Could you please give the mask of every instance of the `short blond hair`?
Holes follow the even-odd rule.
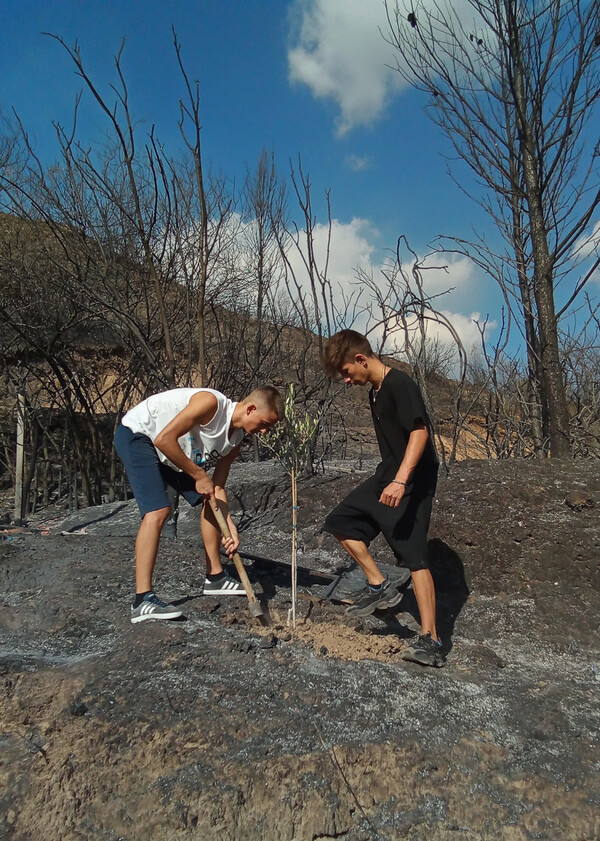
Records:
[[[275,387],[267,385],[255,388],[249,395],[241,401],[246,404],[253,404],[269,410],[273,412],[277,415],[278,420],[282,420],[284,416],[285,410],[284,400],[281,394]]]

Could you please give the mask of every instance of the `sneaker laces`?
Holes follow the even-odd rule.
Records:
[[[151,603],[159,607],[167,607],[167,604],[154,594],[154,593],[150,593],[145,596],[143,601]]]
[[[351,598],[355,601],[357,601],[367,594],[372,592],[368,584],[358,590],[353,591],[348,594],[349,598]]]

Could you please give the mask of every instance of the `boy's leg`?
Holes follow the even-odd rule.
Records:
[[[166,604],[156,597],[152,590],[152,578],[157,556],[161,530],[170,512],[170,507],[166,489],[166,484],[161,473],[159,462],[154,446],[147,436],[134,433],[122,424],[117,429],[114,440],[116,450],[124,465],[142,517],[135,544],[135,557],[136,597],[131,609],[131,622],[135,623],[151,619],[171,619],[180,617],[183,613],[172,605]]]
[[[367,584],[363,591],[359,594],[352,605],[347,608],[347,614],[354,616],[367,616],[371,614],[377,609],[386,609],[395,606],[401,600],[402,595],[392,583],[382,575],[365,543],[355,539],[349,539],[336,535],[336,537],[347,552],[354,559],[364,572],[367,579]]]
[[[366,544],[362,541],[335,535],[335,536],[347,553],[353,558],[363,571],[369,584],[375,587],[380,586],[385,579],[372,556]]]
[[[397,510],[400,516],[394,525],[393,520],[381,523],[385,538],[397,557],[410,569],[414,592],[419,612],[422,636],[430,635],[433,642],[437,641],[436,620],[436,602],[434,582],[427,564],[428,544],[427,535],[431,514],[433,495],[431,491],[419,494],[416,488],[412,494],[412,498],[405,496],[406,508]]]
[[[378,504],[379,493],[373,476],[351,491],[327,516],[324,523],[323,530],[333,535],[340,543],[348,554],[352,557],[365,573],[368,583],[376,586],[382,583],[384,579],[371,554],[368,547],[371,541],[378,535],[380,530],[375,520],[370,514],[371,509]]]
[[[203,595],[238,595],[245,596],[245,590],[240,582],[230,577],[225,571],[221,561],[220,552],[222,535],[213,513],[211,504],[207,501],[203,502],[203,497],[195,490],[195,481],[187,474],[173,471],[170,467],[162,465],[161,472],[167,484],[181,494],[193,508],[201,504],[200,523],[201,533],[205,550],[206,568],[206,578],[203,588]]]
[[[233,578],[224,570],[220,555],[222,535],[210,504],[205,504],[202,509],[201,516],[201,532],[205,550],[206,566],[206,577],[202,594],[210,596],[221,595],[230,596],[246,596],[245,590],[241,582]]]
[[[420,616],[421,628],[421,635],[425,635],[430,634],[434,641],[438,640],[436,628],[436,604],[434,583],[429,569],[421,569],[411,571],[414,592]]]
[[[170,513],[170,507],[148,512],[143,518],[135,541],[135,560],[136,594],[152,591],[152,578],[157,556],[161,531]]]
[[[442,643],[437,634],[436,627],[436,607],[434,583],[430,571],[426,569],[412,571],[413,588],[417,602],[422,626],[421,634],[406,648],[402,655],[402,659],[410,662],[414,662],[424,666],[442,667],[445,662]]]
[[[206,575],[220,575],[223,571],[223,566],[220,557],[221,533],[208,500],[204,502],[202,496],[196,492],[194,480],[186,474],[178,473],[167,467],[163,467],[162,472],[168,485],[184,497],[189,504],[194,507],[201,505],[200,520],[200,528],[205,551],[206,565]]]
[[[223,571],[223,566],[220,559],[221,533],[213,513],[210,509],[210,505],[208,504],[202,506],[201,519],[201,532],[205,550],[206,570],[206,575],[220,575]]]
[[[367,580],[367,587],[348,610],[349,614],[357,616],[369,615],[377,609],[385,609],[395,605],[401,600],[401,594],[381,572],[368,548],[371,541],[376,537],[380,530],[373,513],[375,509],[382,507],[379,501],[380,491],[373,477],[353,490],[325,519],[324,530],[334,535],[346,551],[361,568]]]
[[[414,593],[419,611],[421,626],[421,633],[416,639],[412,641],[402,654],[402,659],[426,666],[440,667],[444,665],[445,659],[442,642],[438,636],[436,626],[436,602],[434,582],[430,570],[426,568],[411,570]]]
[[[434,581],[427,564],[427,532],[431,515],[432,495],[427,493],[418,503],[410,518],[408,533],[403,534],[403,545],[396,544],[396,551],[400,549],[410,565],[414,592],[419,612],[421,627],[421,634],[410,643],[402,655],[402,659],[426,666],[440,667],[444,665],[445,660],[441,641],[438,636],[436,625],[436,601]]]

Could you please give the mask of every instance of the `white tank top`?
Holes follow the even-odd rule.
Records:
[[[200,392],[210,393],[217,398],[217,409],[213,418],[206,425],[196,425],[187,433],[178,439],[178,443],[185,454],[195,463],[206,469],[214,467],[217,461],[241,443],[245,434],[243,429],[236,429],[229,435],[230,424],[234,409],[237,404],[218,391],[206,388],[177,388],[151,396],[127,412],[122,420],[122,424],[134,432],[148,436],[152,442],[174,417],[187,406],[192,396]],[[161,451],[155,448],[161,461],[179,472],[183,472],[168,460]]]

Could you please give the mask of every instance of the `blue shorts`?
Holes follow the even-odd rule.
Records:
[[[204,497],[196,491],[194,479],[186,473],[177,471],[160,462],[156,450],[149,437],[140,433],[135,433],[121,423],[116,431],[114,438],[115,448],[124,466],[142,518],[149,512],[171,507],[167,493],[167,486],[174,488],[190,505],[195,506],[202,503]]]

